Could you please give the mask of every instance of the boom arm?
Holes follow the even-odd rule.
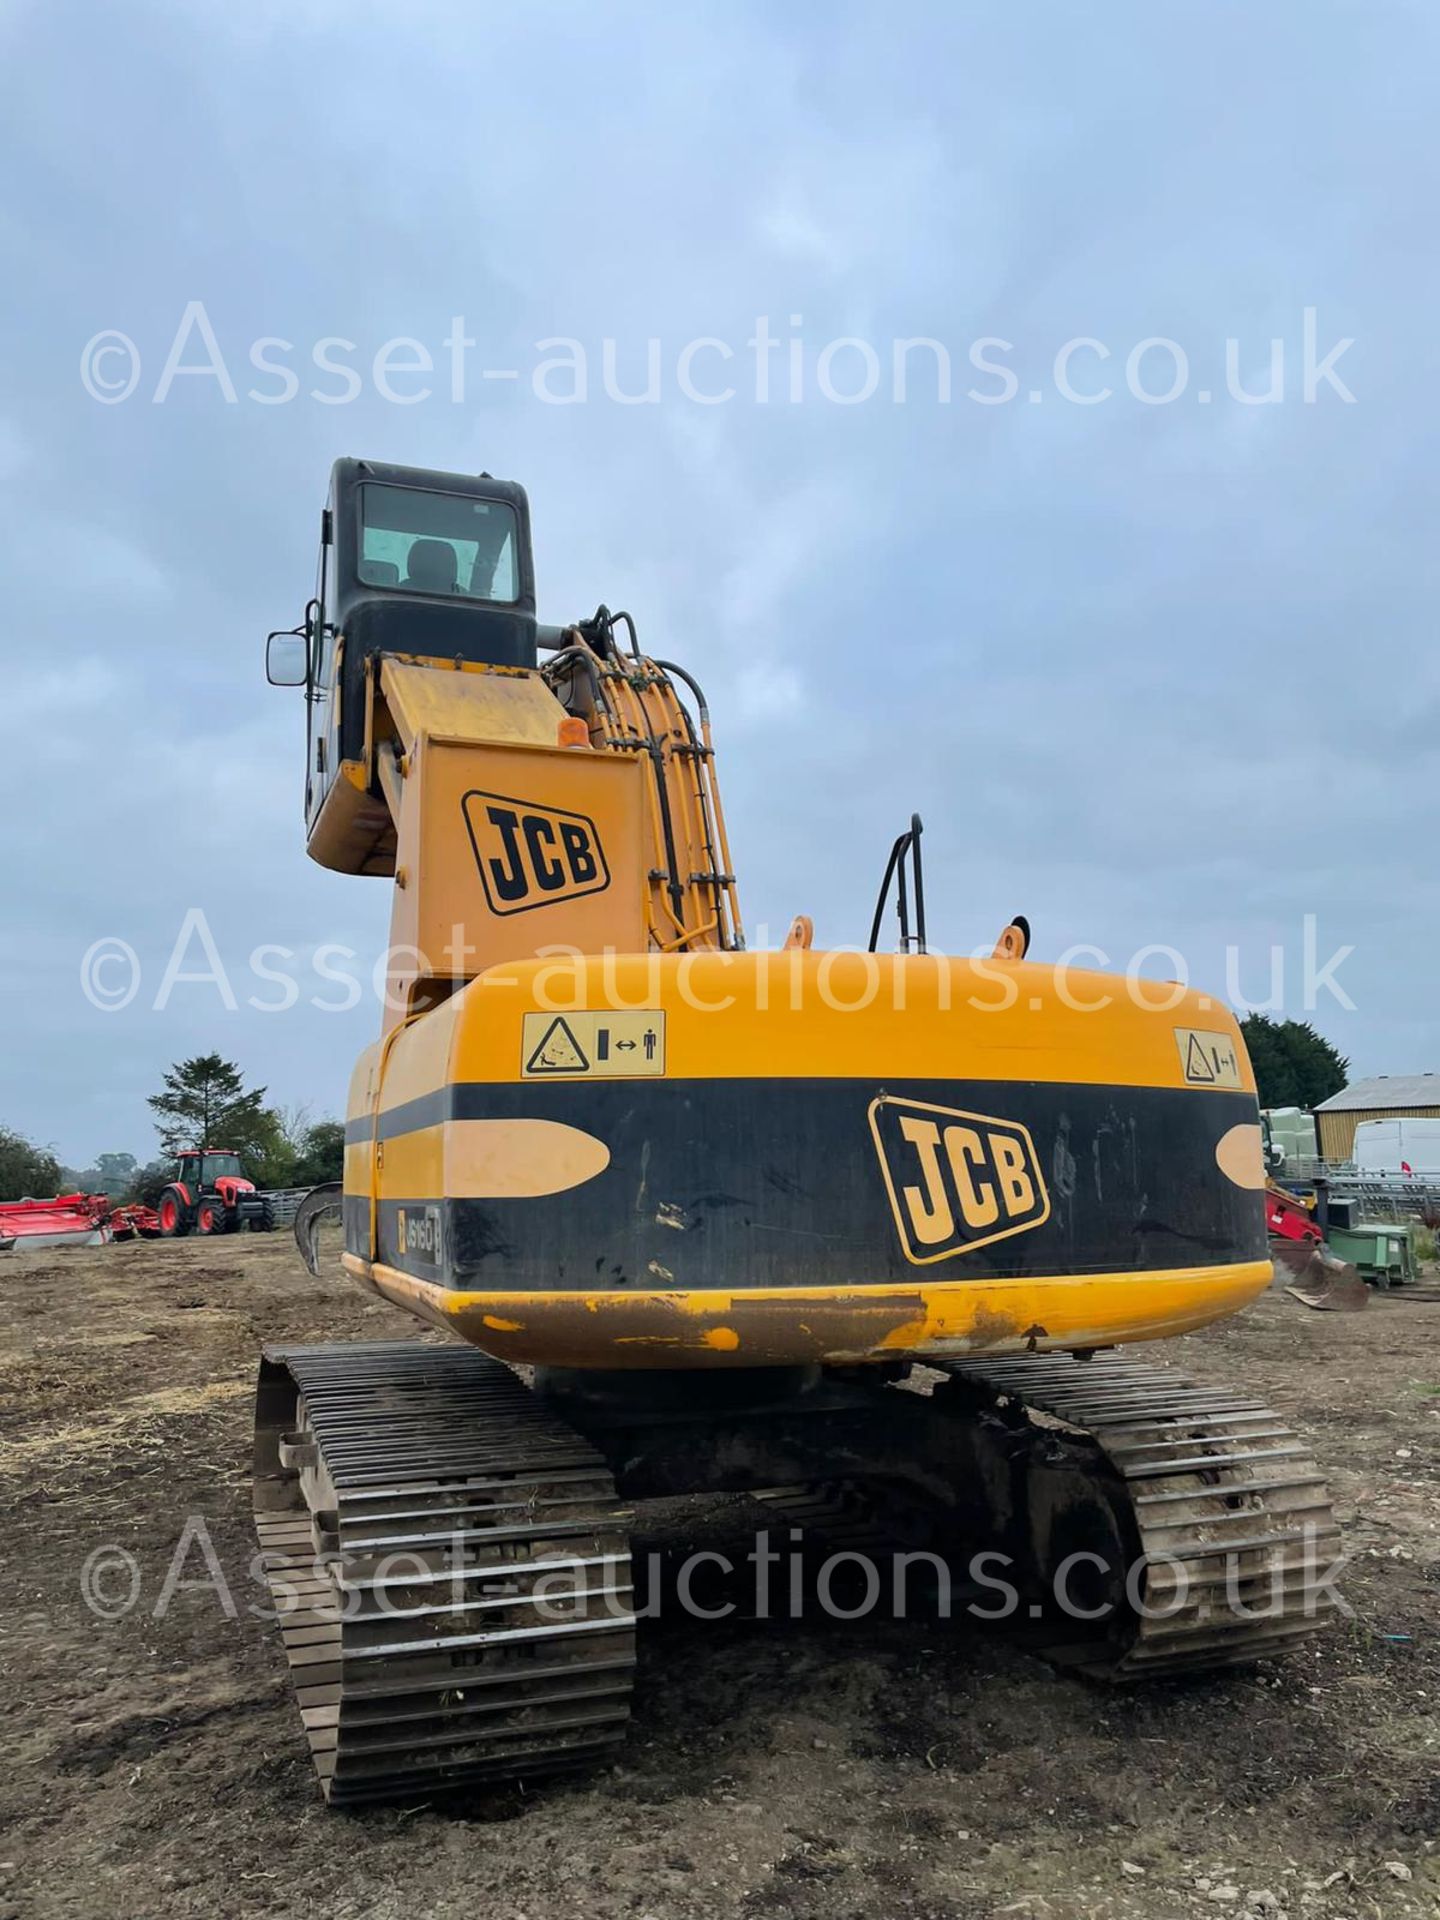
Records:
[[[432,1003],[490,966],[556,948],[593,953],[736,948],[743,942],[705,703],[692,680],[698,714],[693,716],[676,691],[680,670],[641,656],[596,653],[581,629],[569,629],[557,655],[537,671],[379,653],[367,664],[362,757],[343,765],[311,834],[311,852],[326,864],[393,876],[391,1019]]]

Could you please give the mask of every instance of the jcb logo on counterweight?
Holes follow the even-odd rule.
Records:
[[[905,1257],[915,1265],[941,1261],[1041,1225],[1049,1216],[1049,1200],[1029,1131],[1017,1122],[882,1095],[869,1106],[870,1124]]]
[[[587,816],[492,793],[471,790],[461,802],[487,902],[496,915],[513,914],[604,890],[611,880],[595,823]]]

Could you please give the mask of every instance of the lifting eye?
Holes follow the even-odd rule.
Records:
[[[993,951],[992,958],[1016,960],[1023,959],[1028,951],[1031,937],[1029,922],[1023,915],[1016,915],[1000,934]]]

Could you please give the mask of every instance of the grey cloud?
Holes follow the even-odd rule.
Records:
[[[1256,959],[1317,911],[1323,939],[1357,946],[1344,977],[1359,1009],[1317,1016],[1363,1072],[1440,1066],[1429,975],[1437,931],[1434,385],[1435,18],[1426,8],[1028,8],[653,9],[88,6],[63,2],[3,14],[6,305],[0,320],[0,545],[7,584],[4,910],[0,1116],[83,1158],[150,1142],[144,1095],[176,1054],[218,1043],[279,1097],[335,1110],[374,1009],[334,1017],[220,1012],[206,989],[178,990],[168,1013],[98,1014],[78,993],[79,956],[113,933],[160,969],[186,906],[203,906],[237,982],[255,942],[350,944],[367,966],[385,939],[385,890],[311,868],[299,841],[300,713],[260,680],[259,641],[307,596],[324,474],[339,452],[509,473],[530,487],[546,616],[628,604],[648,641],[692,665],[711,693],[747,917],[779,932],[804,908],[829,940],[863,939],[885,849],[914,805],[927,815],[936,934],[969,949],[1024,906],[1047,952],[1090,938],[1117,955],[1165,940],[1222,989],[1227,942]],[[758,314],[807,338],[934,336],[952,348],[957,400],[934,406],[917,358],[911,403],[539,406],[522,382],[416,406],[223,403],[210,381],[181,378],[165,405],[98,406],[79,385],[79,349],[103,327],[134,337],[152,383],[187,300],[203,299],[242,395],[252,338],[318,339],[441,341],[455,313],[479,338],[472,364],[530,366],[547,335],[621,339],[624,379],[639,379],[646,340],[721,335],[741,350]],[[1151,333],[1179,339],[1217,403],[975,406],[968,344],[998,334],[1028,388],[1072,335],[1105,337],[1115,355],[1075,371],[1119,385],[1126,351]],[[1227,335],[1255,385],[1280,334],[1293,380],[1307,305],[1325,338],[1356,337],[1341,366],[1358,402],[1245,408],[1219,400]]]

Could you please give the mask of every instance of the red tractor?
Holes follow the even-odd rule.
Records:
[[[163,1188],[156,1203],[160,1237],[183,1237],[193,1230],[205,1235],[232,1232],[247,1224],[252,1231],[270,1231],[275,1223],[269,1202],[243,1174],[238,1153],[230,1150],[208,1148],[182,1150],[173,1180]]]

